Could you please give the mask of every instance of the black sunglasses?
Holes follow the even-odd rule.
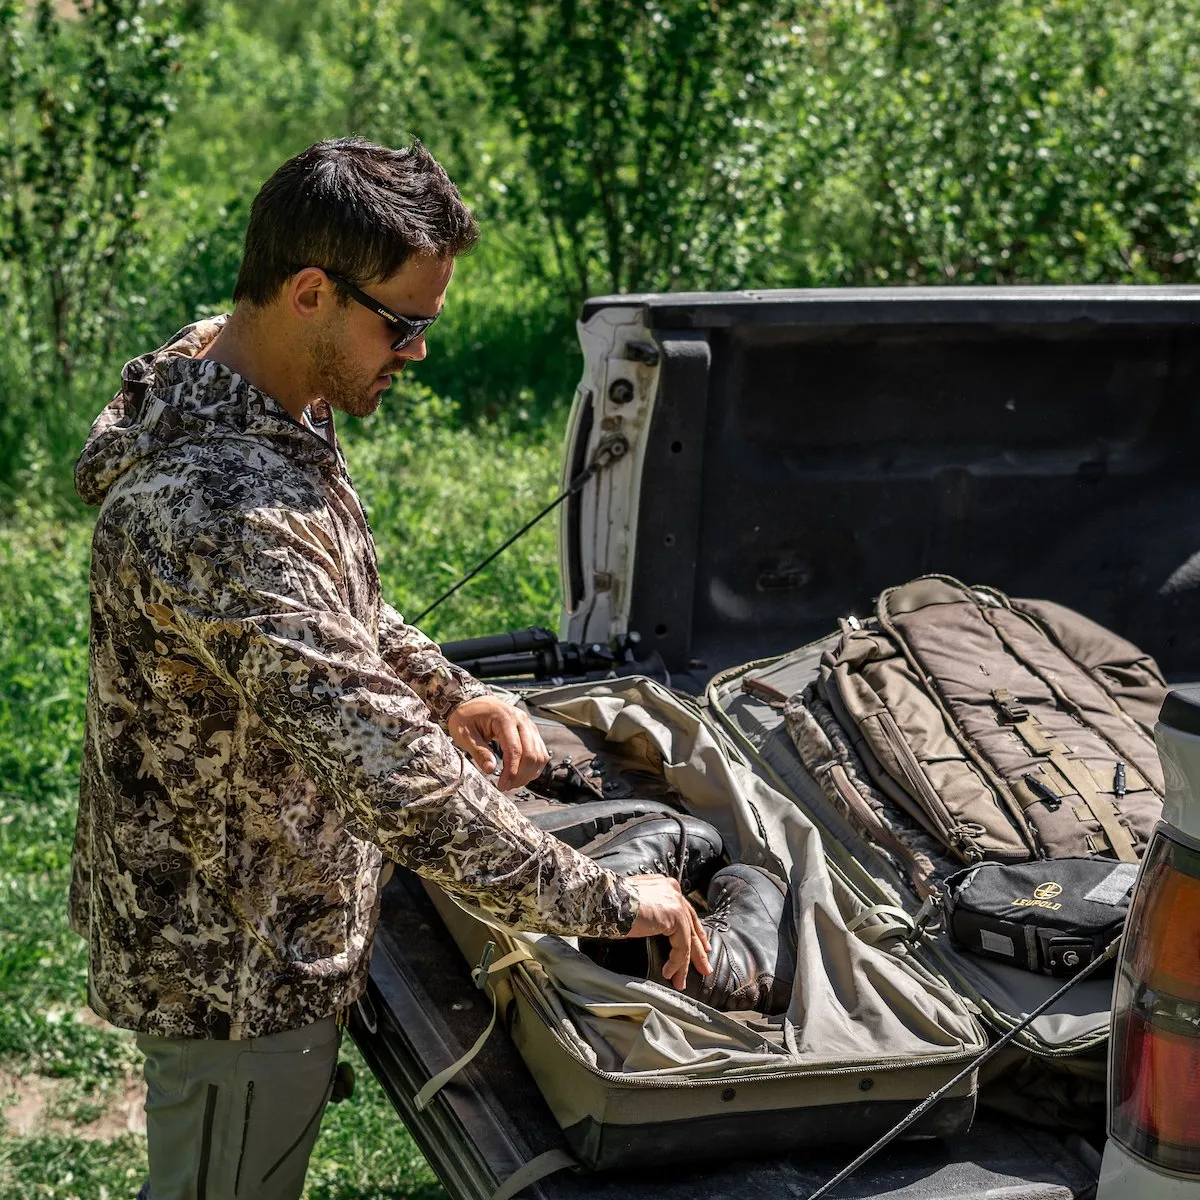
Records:
[[[357,302],[385,319],[388,323],[399,335],[391,344],[391,351],[397,352],[421,336],[440,316],[440,311],[432,317],[410,317],[397,313],[373,298],[348,281],[333,272],[326,270],[326,276]]]

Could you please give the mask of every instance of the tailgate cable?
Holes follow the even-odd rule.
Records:
[[[1005,1034],[974,1059],[954,1077],[931,1094],[903,1118],[900,1122],[864,1151],[846,1167],[809,1196],[807,1200],[821,1200],[920,1118],[941,1098],[986,1063],[1035,1020],[1078,984],[1082,982],[1115,957],[1122,941],[1119,934],[1101,954]]]
[[[552,501],[449,589],[408,623],[415,626],[430,613],[448,599],[495,560],[499,555],[522,537],[566,500],[580,492],[587,483],[605,466],[624,457],[630,448],[626,438],[620,435],[601,440],[589,465],[572,478],[566,488]]]

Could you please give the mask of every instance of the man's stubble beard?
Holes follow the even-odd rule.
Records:
[[[370,416],[379,406],[382,394],[372,391],[378,376],[373,374],[368,378],[356,377],[354,367],[336,330],[326,330],[318,334],[312,349],[309,385],[308,389],[311,393],[322,396],[331,407],[354,417]]]

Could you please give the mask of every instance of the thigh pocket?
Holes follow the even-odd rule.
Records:
[[[243,1197],[299,1196],[310,1155],[332,1087],[337,1058],[338,1043],[336,1036],[330,1045],[315,1046],[306,1051],[259,1052],[250,1050],[239,1057],[233,1123],[240,1123],[240,1146],[234,1170],[233,1196]]]

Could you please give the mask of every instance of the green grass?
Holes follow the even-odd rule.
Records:
[[[145,1174],[145,1140],[135,1135],[127,1135],[108,1141],[91,1141],[68,1135],[0,1137],[0,1196],[7,1200],[31,1200],[36,1197],[62,1200],[127,1200],[135,1195]]]
[[[52,1128],[23,1135],[0,1126],[0,1200],[47,1196],[85,1200],[132,1196],[146,1170],[144,1140],[134,1134],[94,1140],[85,1128],[141,1069],[132,1036],[85,1017],[86,947],[66,926],[66,902],[86,689],[88,554],[91,518],[84,510],[20,502],[0,515],[0,1072],[31,1084],[53,1080]],[[386,402],[393,412],[345,430],[346,454],[371,516],[387,598],[413,615],[556,493],[559,452],[557,429],[515,436],[490,427],[462,429],[448,406],[411,381]],[[342,1054],[355,1064],[359,1083],[353,1101],[329,1108],[313,1158],[306,1195],[311,1200],[430,1200],[445,1194],[349,1040]],[[445,638],[555,621],[557,602],[553,526],[548,521],[429,619],[424,626],[432,636]]]
[[[384,400],[385,410],[365,422],[343,422],[347,458],[370,518],[377,545],[384,594],[407,618],[416,616],[557,494],[560,442],[557,429],[505,435],[487,426],[468,431],[457,427],[453,410],[421,385],[407,381],[404,389]],[[552,515],[421,624],[430,637],[445,640],[516,628],[533,623],[556,625],[559,601],[554,546],[555,519]]]

